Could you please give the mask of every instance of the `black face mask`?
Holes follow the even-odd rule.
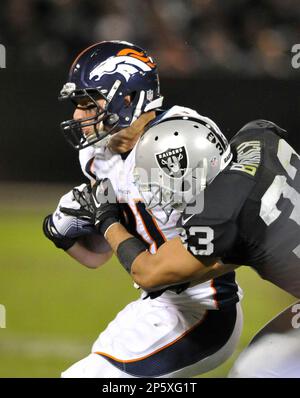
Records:
[[[63,134],[66,139],[74,149],[79,150],[95,144],[109,135],[115,132],[119,121],[118,115],[113,113],[108,112],[106,108],[102,108],[96,101],[103,98],[108,103],[106,96],[97,90],[90,90],[86,89],[84,90],[79,90],[72,93],[72,96],[66,97],[59,97],[59,100],[63,100],[70,99],[76,107],[80,104],[80,100],[85,99],[92,103],[93,108],[96,108],[96,113],[92,116],[76,120],[72,119],[62,122],[60,126]],[[88,137],[84,135],[83,128],[93,126],[94,133]],[[100,131],[97,129],[97,125],[102,122],[106,129]]]

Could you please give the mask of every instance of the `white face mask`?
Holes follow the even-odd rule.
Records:
[[[135,169],[134,175],[135,183],[145,203],[146,207],[160,222],[164,224],[168,222],[173,211],[182,212],[186,210],[187,214],[192,214],[201,213],[203,209],[204,199],[203,192],[206,186],[207,180],[207,160],[204,158],[195,170],[191,170],[185,177],[177,179],[169,179],[165,181],[163,175],[161,174],[162,178],[158,178],[161,182],[151,183],[141,183],[141,177],[138,169]],[[172,187],[167,186],[167,181],[172,183]]]

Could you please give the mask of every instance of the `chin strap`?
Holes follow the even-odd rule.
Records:
[[[131,124],[133,124],[138,118],[141,114],[142,112],[142,108],[141,110],[144,101],[145,95],[145,91],[142,90],[140,93],[139,99],[136,106],[133,116]]]
[[[157,98],[149,103],[150,104],[147,104],[144,110],[144,112],[147,112],[154,109],[159,108],[162,106],[164,98],[163,96],[159,96],[161,97]]]

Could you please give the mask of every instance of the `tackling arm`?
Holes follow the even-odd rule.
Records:
[[[130,269],[131,276],[137,284],[146,290],[151,290],[163,286],[187,282],[203,283],[211,279],[231,271],[238,267],[237,265],[225,265],[216,259],[205,259],[202,263],[186,250],[180,238],[176,238],[164,243],[158,250],[156,254],[151,254],[146,250],[139,253],[132,262]],[[119,253],[120,244],[133,237],[127,231],[121,224],[115,223],[107,231],[105,236],[115,253]],[[136,238],[137,250],[139,245]],[[135,242],[131,239],[131,246]]]

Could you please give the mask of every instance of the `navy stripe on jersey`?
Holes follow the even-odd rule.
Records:
[[[95,158],[96,157],[93,157],[86,163],[85,168],[85,172],[95,180],[98,178],[96,176],[93,172],[92,174],[91,167],[93,162]]]
[[[129,233],[146,244],[146,246],[149,250],[151,245],[144,239],[142,235],[140,235],[137,231],[137,224],[135,216],[132,210],[128,204],[126,203],[121,203],[119,204],[122,210],[121,217],[121,223],[125,226]]]
[[[227,343],[233,332],[236,322],[237,313],[236,304],[217,311],[211,310],[207,311],[202,321],[188,331],[175,341],[147,356],[143,358],[131,361],[124,361],[104,355],[105,353],[95,352],[100,355],[117,368],[131,375],[139,377],[158,377],[178,370],[196,363],[214,354],[218,351]]]
[[[153,241],[156,245],[156,248],[158,248],[167,240],[163,234],[159,229],[155,221],[153,216],[147,211],[144,202],[136,202],[136,207],[149,236]],[[126,226],[128,232],[137,238],[143,241],[148,249],[149,251],[152,244],[148,243],[137,231],[137,224],[135,216],[130,206],[126,203],[119,203],[123,211],[123,216],[121,219],[121,223]],[[176,292],[178,294],[185,290],[189,287],[190,283],[179,284],[178,285],[148,293],[144,299],[149,298],[154,299],[158,297],[162,294],[167,290],[171,290]]]
[[[153,219],[153,218],[147,210],[144,203],[142,202],[137,202],[136,205],[138,211],[140,215],[143,220],[149,234],[153,240],[156,244],[157,248],[159,248],[166,240],[162,233],[161,232],[157,227]]]
[[[212,280],[212,286],[216,291],[214,298],[218,308],[223,308],[229,305],[239,302],[238,290],[238,286],[235,280],[235,272],[230,272]]]
[[[146,209],[144,202],[137,202],[136,205],[137,210],[144,224],[149,236],[155,243],[157,248],[161,246],[166,240],[166,239],[162,233],[158,228],[153,218],[150,214]],[[131,208],[128,204],[124,203],[120,203],[121,208],[125,214],[121,221],[126,227],[129,232],[136,237],[143,240],[147,244],[148,248],[152,245],[145,241],[142,235],[137,232],[137,224],[135,216]]]

